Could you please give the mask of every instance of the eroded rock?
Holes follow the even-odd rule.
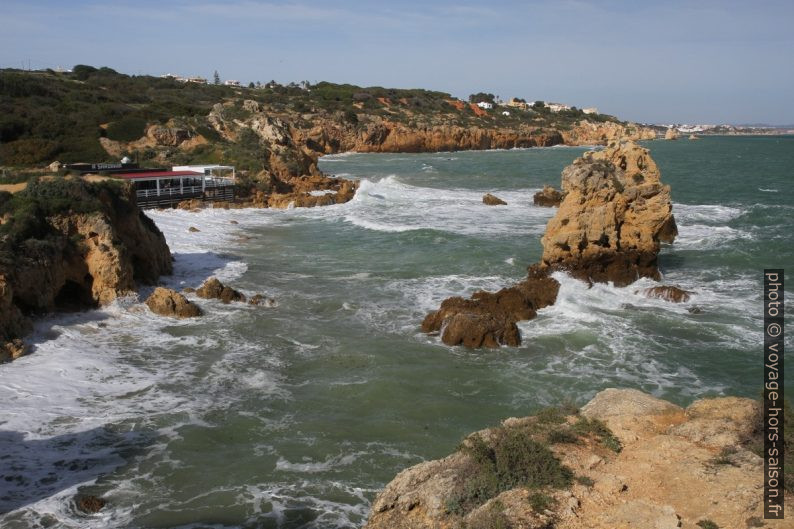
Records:
[[[484,204],[493,206],[496,205],[507,205],[507,202],[489,193],[487,193],[483,196],[482,201]]]
[[[651,287],[638,292],[650,298],[656,298],[678,303],[682,302],[686,302],[690,300],[690,297],[694,292],[684,290],[675,286],[654,286],[656,287]]]
[[[246,296],[238,291],[222,284],[217,278],[213,277],[205,281],[205,282],[201,287],[196,290],[196,295],[202,298],[209,299],[220,299],[223,303],[238,302],[246,302]]]
[[[557,213],[549,222],[542,240],[543,249],[542,264],[556,270],[563,270],[580,279],[598,282],[613,282],[618,286],[626,286],[640,277],[660,278],[656,261],[661,242],[672,242],[677,234],[670,196],[670,188],[661,184],[659,171],[647,150],[631,142],[622,142],[611,145],[602,152],[588,152],[564,169],[562,176],[562,187],[565,197]]]
[[[144,301],[151,311],[160,315],[179,318],[188,318],[201,316],[203,312],[196,304],[190,301],[183,295],[170,289],[162,287],[157,287],[151,295]]]
[[[533,195],[533,203],[538,206],[547,207],[558,207],[561,203],[564,196],[562,192],[546,184],[543,189]]]

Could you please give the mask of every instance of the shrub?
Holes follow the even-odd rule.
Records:
[[[141,118],[135,117],[125,117],[118,121],[111,123],[107,128],[106,133],[108,138],[115,141],[126,142],[134,141],[140,138],[144,135],[147,122]]]
[[[471,467],[466,473],[464,479],[452,493],[447,503],[448,510],[460,514],[468,512],[502,492],[518,487],[537,488],[545,487],[562,488],[570,486],[573,476],[572,472],[560,462],[548,448],[532,438],[531,431],[524,428],[509,428],[501,427],[494,430],[493,438],[489,443],[478,435],[471,436],[461,449],[471,458]]]
[[[535,492],[530,494],[528,500],[533,510],[539,513],[543,513],[544,511],[552,508],[556,503],[554,498],[546,494],[539,492]]]
[[[696,523],[697,526],[702,528],[703,529],[719,529],[719,525],[714,522],[708,519],[703,519],[705,520],[701,520]]]
[[[602,445],[616,453],[622,451],[622,446],[619,440],[602,421],[595,419],[589,419],[585,417],[580,417],[576,423],[571,428],[574,433],[581,436],[592,435],[599,439]]]

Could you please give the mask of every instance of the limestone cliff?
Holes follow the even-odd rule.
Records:
[[[747,399],[729,397],[698,400],[685,409],[636,390],[608,389],[598,394],[578,412],[548,409],[536,416],[506,419],[501,426],[469,435],[457,452],[443,459],[424,462],[401,472],[376,497],[365,529],[537,528],[578,529],[670,528],[698,529],[706,519],[723,528],[765,527],[778,528],[791,527],[785,520],[763,520],[762,459],[755,451],[760,441],[760,403]],[[794,508],[794,499],[788,492],[785,497],[786,509]]]
[[[36,221],[35,231],[13,239],[13,232],[2,237],[3,258],[0,265],[0,343],[19,338],[30,329],[30,316],[60,310],[75,310],[106,304],[121,296],[134,292],[137,283],[152,284],[162,275],[172,272],[172,258],[164,237],[156,226],[135,204],[134,194],[127,188],[96,188],[78,181],[66,182],[79,187],[86,195],[80,199],[74,197],[67,210],[44,216]],[[21,233],[26,221],[24,207],[6,217],[4,224]],[[16,200],[28,207],[44,208],[40,202],[21,194]],[[40,194],[54,183],[43,182],[34,187]],[[91,207],[82,212],[74,212],[90,201]]]
[[[561,132],[565,145],[606,145],[613,142],[624,140],[638,141],[643,140],[651,140],[656,138],[656,132],[651,128],[630,123],[624,124],[609,121],[601,122],[579,121],[572,129]]]
[[[542,265],[567,271],[576,277],[597,282],[613,281],[616,285],[625,286],[640,277],[659,278],[657,259],[661,242],[672,242],[678,232],[672,212],[669,186],[662,185],[658,169],[647,150],[630,141],[614,143],[603,151],[586,153],[562,172],[562,189],[565,197],[556,214],[549,222],[542,240],[543,250]]]

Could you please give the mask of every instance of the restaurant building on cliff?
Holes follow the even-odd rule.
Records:
[[[195,166],[176,166],[170,170],[162,170],[118,172],[116,176],[132,183],[134,187],[138,204],[141,208],[171,207],[185,200],[196,199],[204,201],[232,201],[235,197],[235,166],[209,165],[197,165]]]

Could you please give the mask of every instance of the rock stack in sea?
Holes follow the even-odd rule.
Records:
[[[440,527],[556,529],[677,528],[717,527],[724,528],[766,527],[774,529],[792,526],[784,520],[764,520],[763,505],[761,408],[760,403],[749,399],[730,397],[697,400],[686,409],[633,389],[607,389],[599,393],[580,410],[557,408],[545,409],[535,416],[505,419],[500,426],[468,435],[456,452],[442,459],[424,462],[400,472],[375,498],[365,529],[428,529]],[[785,494],[786,509],[794,509],[794,497]]]
[[[659,278],[657,259],[661,242],[672,243],[677,233],[670,196],[670,188],[661,183],[659,170],[646,149],[632,142],[613,143],[601,152],[587,152],[562,171],[562,189],[565,196],[556,214],[549,222],[541,242],[543,246],[542,266],[557,270],[563,270],[580,279],[598,282],[613,282],[618,286],[628,285],[640,277]]]
[[[664,137],[665,140],[676,140],[679,138],[679,134],[677,130],[675,128],[671,127],[667,129],[667,130]]]
[[[422,324],[422,331],[430,333],[439,332],[443,342],[449,345],[466,345],[472,347],[496,347],[500,345],[518,345],[521,339],[515,322],[534,318],[538,310],[555,302],[559,284],[550,274],[557,271],[563,271],[576,278],[591,282],[612,282],[617,286],[626,286],[641,277],[659,278],[657,261],[662,242],[672,243],[677,233],[670,196],[670,188],[661,183],[659,170],[646,149],[629,140],[611,143],[604,151],[586,153],[562,171],[562,201],[556,214],[549,222],[542,240],[543,252],[541,262],[530,267],[528,277],[520,283],[495,293],[477,292],[469,299],[454,297],[445,300],[439,309],[427,315]]]

